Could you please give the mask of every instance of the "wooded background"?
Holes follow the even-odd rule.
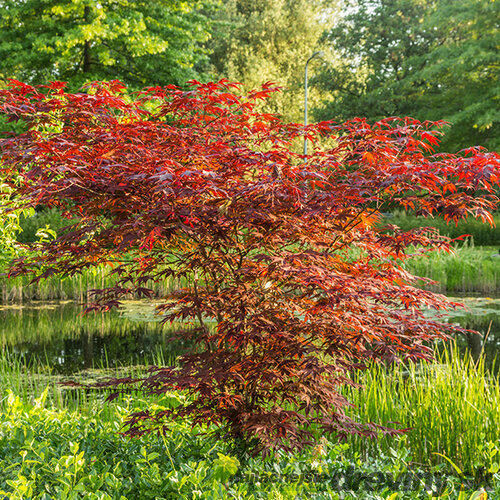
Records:
[[[68,81],[70,90],[76,90],[89,80],[118,79],[136,89],[151,85],[184,85],[187,80],[211,81],[226,78],[243,83],[248,90],[266,81],[278,82],[285,90],[267,105],[266,111],[279,113],[285,120],[301,122],[303,118],[304,63],[314,51],[324,50],[323,58],[317,58],[310,64],[310,115],[312,120],[345,120],[359,115],[374,121],[387,116],[411,116],[421,120],[443,119],[452,123],[442,141],[442,149],[455,151],[473,145],[481,145],[493,150],[499,147],[499,36],[500,2],[489,0],[195,0],[189,2],[178,0],[9,0],[0,2],[0,86],[5,87],[8,77],[38,84],[54,80]]]

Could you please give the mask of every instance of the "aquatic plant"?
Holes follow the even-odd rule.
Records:
[[[500,419],[500,377],[485,367],[484,356],[476,360],[467,353],[462,355],[454,344],[450,349],[445,349],[438,355],[435,363],[428,362],[371,366],[368,370],[355,374],[354,381],[362,385],[361,391],[345,387],[345,396],[355,405],[347,410],[350,415],[361,421],[398,422],[411,429],[400,441],[400,446],[409,450],[413,461],[421,463],[440,463],[443,459],[435,453],[447,456],[463,470],[472,473],[479,468],[492,466],[497,459],[488,457],[488,442],[498,445],[500,438],[498,423]],[[349,439],[350,446],[364,455],[381,452],[388,453],[395,445],[394,441],[382,438],[376,442],[354,438]]]

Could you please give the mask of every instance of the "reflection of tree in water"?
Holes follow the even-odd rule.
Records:
[[[462,350],[468,349],[476,360],[484,351],[486,365],[491,367],[494,360],[499,351],[500,335],[500,317],[499,313],[486,314],[469,315],[453,318],[453,322],[458,323],[465,328],[478,331],[481,335],[470,333],[464,335],[460,335],[457,339],[459,346]]]
[[[179,332],[179,325],[164,326],[154,321],[144,313],[136,320],[125,317],[118,312],[81,315],[81,308],[73,304],[66,304],[56,307],[45,307],[4,310],[0,312],[0,345],[15,353],[20,354],[27,364],[38,361],[50,365],[54,372],[68,374],[82,369],[96,367],[109,367],[153,363],[157,354],[161,354],[166,361],[187,351],[189,343],[182,340],[173,341],[169,339],[173,331]]]
[[[484,336],[482,337],[476,334],[468,333],[466,335],[468,348],[472,355],[476,358],[480,355],[482,349]]]
[[[88,368],[92,367],[94,359],[94,352],[93,335],[91,331],[87,329],[87,331],[82,338],[84,349],[84,367]]]

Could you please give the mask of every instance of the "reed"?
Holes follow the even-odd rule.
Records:
[[[30,283],[32,278],[28,276],[22,276],[10,278],[0,273],[0,303],[4,304],[38,300],[48,301],[55,300],[77,300],[81,302],[89,302],[92,298],[92,290],[111,287],[115,284],[115,276],[109,276],[109,268],[103,267],[99,267],[87,270],[80,275],[69,277],[52,276],[35,284]],[[183,284],[171,279],[167,279],[162,283],[148,282],[143,286],[151,288],[157,298],[167,295]]]
[[[472,471],[487,460],[485,448],[488,443],[498,443],[500,438],[498,423],[500,419],[500,380],[498,375],[494,376],[486,369],[483,357],[475,361],[470,355],[459,354],[457,345],[438,353],[436,363],[403,364],[389,366],[375,365],[354,379],[363,385],[362,389],[345,388],[345,395],[355,406],[349,409],[348,413],[360,421],[386,424],[411,429],[404,437],[395,439],[384,437],[374,441],[356,438],[350,438],[351,451],[366,455],[382,452],[388,453],[399,446],[410,449],[414,463],[437,463],[443,460],[436,452],[449,458],[463,470]]]
[[[412,258],[405,263],[405,267],[416,276],[431,278],[439,283],[425,288],[441,293],[456,294],[478,293],[485,295],[498,295],[500,288],[500,258],[492,256],[499,250],[494,247],[476,247],[471,243],[456,248],[454,255],[441,252]],[[76,300],[87,303],[92,297],[91,290],[113,286],[115,277],[108,275],[109,268],[100,267],[85,271],[82,275],[61,278],[55,275],[36,284],[30,284],[31,278],[26,276],[11,278],[0,275],[0,304],[17,303],[36,300]],[[187,281],[177,282],[170,278],[161,283],[150,282],[145,285],[153,290],[156,297],[168,296],[174,289],[187,285]]]
[[[69,377],[55,374],[49,365],[38,360],[29,363],[19,354],[4,348],[0,353],[0,412],[7,411],[8,400],[6,391],[11,391],[25,404],[30,405],[46,391],[45,401],[48,408],[59,410],[77,411],[83,414],[91,414],[98,411],[105,420],[107,416],[112,416],[114,410],[113,405],[104,402],[109,392],[102,390],[65,386],[61,383],[70,380],[88,384],[109,378],[131,377],[136,378],[145,376],[150,366],[168,366],[177,364],[177,357],[172,356],[159,349],[144,356],[143,362],[132,366],[119,365],[111,367],[104,362],[98,367],[80,372]],[[128,404],[130,393],[124,394],[114,400],[114,404]]]
[[[476,247],[470,243],[456,248],[454,253],[450,254],[441,252],[431,253],[425,256],[421,256],[410,259],[405,263],[405,267],[412,273],[418,276],[430,278],[437,282],[437,284],[425,287],[440,293],[454,294],[465,294],[476,293],[484,295],[498,295],[500,288],[500,258],[494,257],[498,249],[491,247]]]
[[[34,366],[27,366],[25,362],[19,357],[3,349],[0,353],[0,386],[3,392],[8,389],[24,400],[29,400],[31,396],[38,397],[44,389],[40,384],[42,372],[37,369],[33,370]],[[5,410],[6,399],[0,399],[0,411]]]
[[[449,458],[464,471],[472,472],[489,460],[487,455],[489,442],[498,447],[500,436],[498,425],[500,418],[500,378],[487,371],[482,358],[475,361],[472,357],[460,355],[457,346],[439,353],[435,363],[404,364],[388,366],[378,364],[355,376],[355,381],[363,385],[362,389],[344,388],[343,393],[353,405],[346,412],[361,422],[372,422],[412,429],[400,438],[381,437],[377,440],[349,437],[347,453],[351,456],[369,457],[384,454],[389,456],[399,450],[409,450],[411,462],[422,464],[437,464],[445,461],[438,453]],[[104,418],[113,413],[113,405],[104,402],[107,392],[63,387],[58,383],[67,378],[52,373],[50,368],[42,363],[27,365],[16,354],[4,349],[0,356],[0,387],[11,390],[27,404],[31,404],[48,386],[47,405],[57,409],[68,409],[86,414],[99,411]],[[148,366],[175,364],[176,360],[159,350],[146,358],[141,365],[108,368],[105,363],[98,369],[85,371],[70,377],[73,381],[93,382],[107,377],[136,376],[144,375]],[[7,399],[0,399],[0,412],[6,410]],[[114,402],[120,404],[128,399],[121,396]]]

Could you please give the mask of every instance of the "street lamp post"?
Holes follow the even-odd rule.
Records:
[[[307,126],[308,122],[308,65],[311,60],[317,57],[322,57],[325,53],[322,51],[317,51],[310,56],[306,62],[305,67],[305,95],[304,118],[304,125]],[[307,153],[307,139],[308,138],[304,137],[304,155],[308,154]]]

